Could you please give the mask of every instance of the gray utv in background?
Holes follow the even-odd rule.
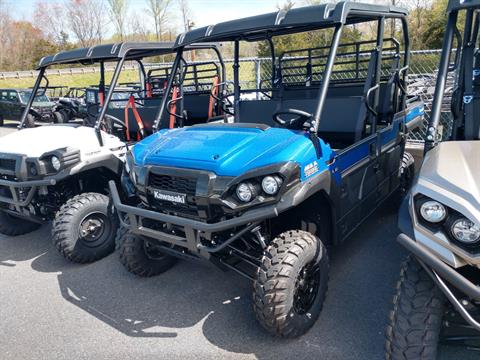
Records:
[[[425,158],[418,177],[400,210],[399,223],[401,232],[397,240],[412,253],[402,267],[386,334],[386,359],[417,359],[434,360],[440,343],[464,346],[471,349],[480,350],[480,159],[480,55],[478,49],[478,39],[480,23],[480,0],[450,0],[447,11],[448,20],[436,86],[432,113],[425,140]],[[449,71],[456,71],[456,82],[452,99],[451,110],[453,129],[448,142],[439,142],[441,108]],[[456,51],[452,51],[454,41],[458,46]]]

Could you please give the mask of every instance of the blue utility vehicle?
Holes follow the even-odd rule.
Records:
[[[212,123],[161,131],[136,144],[127,156],[126,167],[128,175],[123,182],[125,191],[140,198],[142,205],[137,207],[123,203],[114,182],[109,183],[112,197],[126,229],[120,239],[120,259],[128,270],[140,276],[150,276],[162,273],[171,267],[177,259],[206,259],[224,269],[231,269],[253,280],[253,302],[258,321],[272,334],[282,337],[296,337],[306,332],[318,318],[326,295],[329,269],[327,247],[340,243],[383,202],[406,187],[413,173],[413,158],[404,151],[408,132],[423,121],[423,103],[407,94],[405,86],[409,61],[409,45],[405,10],[399,8],[349,2],[299,8],[231,21],[191,31],[179,36],[176,42],[178,53],[172,72],[179,65],[184,47],[194,43],[214,42],[234,42],[234,123]],[[240,47],[242,42],[263,42],[272,52],[272,77],[255,90],[242,89],[240,81]],[[315,47],[290,50],[276,56],[275,47],[285,37],[309,38]],[[377,29],[375,39],[340,42],[356,29],[370,26]],[[400,40],[387,36],[386,25],[394,21],[402,31]],[[168,103],[164,100],[160,111],[165,111]]]

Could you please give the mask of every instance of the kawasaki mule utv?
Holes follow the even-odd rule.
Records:
[[[387,359],[435,359],[439,343],[459,345],[480,350],[480,162],[480,54],[479,50],[480,0],[465,1],[459,0],[450,0],[447,11],[448,18],[431,116],[425,140],[426,155],[417,180],[402,205],[399,216],[400,235],[397,240],[412,253],[402,267],[386,334]],[[448,137],[448,141],[440,142],[440,125],[447,75],[455,70],[456,80],[451,105],[452,132]],[[452,50],[455,40],[458,46],[456,50]]]
[[[36,95],[29,109],[24,123],[26,127],[34,127],[36,122],[63,123],[67,121],[66,116],[65,118],[63,105],[51,100],[43,91],[41,94]],[[0,89],[0,126],[3,126],[5,120],[20,121],[32,94],[32,89]]]
[[[131,179],[120,192],[134,190],[142,203],[137,207],[123,203],[116,182],[109,182],[112,198],[126,229],[120,240],[120,259],[129,271],[140,276],[150,276],[162,273],[171,267],[177,258],[209,260],[223,269],[231,269],[253,281],[253,303],[258,320],[272,334],[282,337],[299,337],[312,326],[319,315],[326,295],[329,269],[327,246],[341,243],[369,215],[384,201],[407,184],[413,159],[404,153],[407,132],[422,122],[423,104],[406,93],[405,84],[409,61],[409,45],[405,9],[349,2],[294,9],[226,22],[182,34],[177,39],[177,65],[186,45],[210,41],[234,43],[234,124],[204,124],[181,129],[163,130],[136,144],[127,155],[126,166]],[[242,41],[266,41],[272,52],[272,76],[268,88],[248,90],[240,87],[240,46]],[[297,49],[275,56],[275,43],[282,36],[303,36],[312,37],[319,47],[307,49]],[[376,37],[372,40],[340,43],[341,37],[355,26],[376,26]],[[385,24],[395,20],[403,31],[401,42],[393,38],[385,38]],[[262,98],[241,96],[253,92],[263,94]]]
[[[176,88],[174,96],[167,92],[151,94],[145,69],[142,62],[145,58],[154,59],[161,55],[172,53],[174,43],[121,43],[64,52],[42,59],[39,66],[39,75],[32,93],[40,91],[47,67],[62,64],[100,64],[100,104],[91,104],[88,110],[92,120],[93,127],[71,124],[54,125],[22,130],[33,101],[33,95],[29,100],[18,131],[2,138],[0,144],[0,233],[13,236],[32,232],[43,222],[53,220],[53,241],[58,251],[71,261],[82,263],[94,261],[113,252],[118,224],[118,217],[114,214],[108,195],[108,180],[120,183],[127,146],[152,133],[153,121],[156,117],[162,97],[171,103],[170,116],[165,116],[157,124],[158,128],[183,126],[192,123],[205,122],[221,111],[219,102],[211,96],[219,90],[220,79],[224,79],[224,69],[221,57],[210,80],[203,76],[203,88],[199,86],[183,93],[183,87]],[[116,85],[126,61],[138,64],[140,78],[144,84],[144,88],[126,98],[114,99]],[[105,62],[117,63],[111,83],[105,93],[104,74]],[[180,80],[188,77],[198,79],[201,74],[193,73],[183,61]],[[212,49],[220,56],[218,49],[214,45],[203,44],[189,49]],[[171,79],[170,83],[178,83],[179,77]],[[113,104],[119,101],[123,103],[121,107]],[[192,112],[197,116],[187,117]],[[177,98],[172,102],[172,96]]]

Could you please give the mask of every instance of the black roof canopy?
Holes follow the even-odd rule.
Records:
[[[124,43],[107,44],[94,46],[87,48],[80,48],[69,51],[60,52],[54,55],[43,57],[38,64],[38,69],[49,66],[61,64],[71,64],[75,63],[88,64],[104,61],[118,61],[124,57],[127,60],[139,60],[146,57],[156,56],[169,54],[175,52],[174,47],[174,42],[122,42]],[[211,48],[215,46],[214,44],[189,45],[189,49],[196,49]]]
[[[229,21],[193,30],[178,36],[175,46],[179,47],[199,42],[214,41],[232,41],[238,39],[249,41],[255,41],[264,39],[271,35],[280,35],[323,28],[332,27],[338,24],[351,24],[373,20],[383,17],[403,17],[407,15],[407,10],[398,7],[360,3],[347,1],[334,4],[327,4],[297,8],[288,11],[282,10],[276,12]]]
[[[480,0],[449,0],[447,12],[457,11],[463,9],[475,8],[479,8],[480,10]]]

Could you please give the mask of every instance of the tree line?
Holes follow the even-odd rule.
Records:
[[[35,3],[33,14],[30,20],[19,20],[14,18],[6,0],[0,0],[0,70],[7,71],[33,69],[43,56],[77,47],[87,47],[97,44],[122,41],[173,41],[178,33],[189,30],[193,25],[194,16],[187,0],[145,0],[144,6],[134,6],[131,0],[59,0],[55,1],[39,0]],[[445,11],[448,0],[379,0],[383,3],[406,7],[410,9],[409,23],[412,49],[431,49],[441,47],[442,38],[446,23]],[[277,7],[288,9],[295,6],[311,5],[333,1],[323,0],[278,0],[284,2]],[[363,38],[375,29],[353,27],[346,32],[345,39],[352,40]],[[299,37],[284,37],[276,41],[280,51],[287,49],[294,43],[298,45]],[[263,43],[253,48],[246,48],[244,52],[248,55],[267,55],[268,49]],[[300,40],[308,44],[325,42],[326,38],[306,33]],[[390,32],[395,35],[396,25],[392,23]],[[180,20],[180,26],[175,22],[171,19]],[[369,0],[377,4],[378,0]]]
[[[171,20],[174,5],[182,12],[183,30],[188,28],[190,20],[190,11],[188,0],[146,0],[144,8],[134,8],[129,0],[61,0],[55,1],[37,0],[31,20],[16,20],[12,15],[12,11],[5,0],[0,0],[0,71],[32,69],[43,56],[65,50],[69,50],[76,47],[89,47],[97,44],[122,41],[173,41],[178,32]]]

